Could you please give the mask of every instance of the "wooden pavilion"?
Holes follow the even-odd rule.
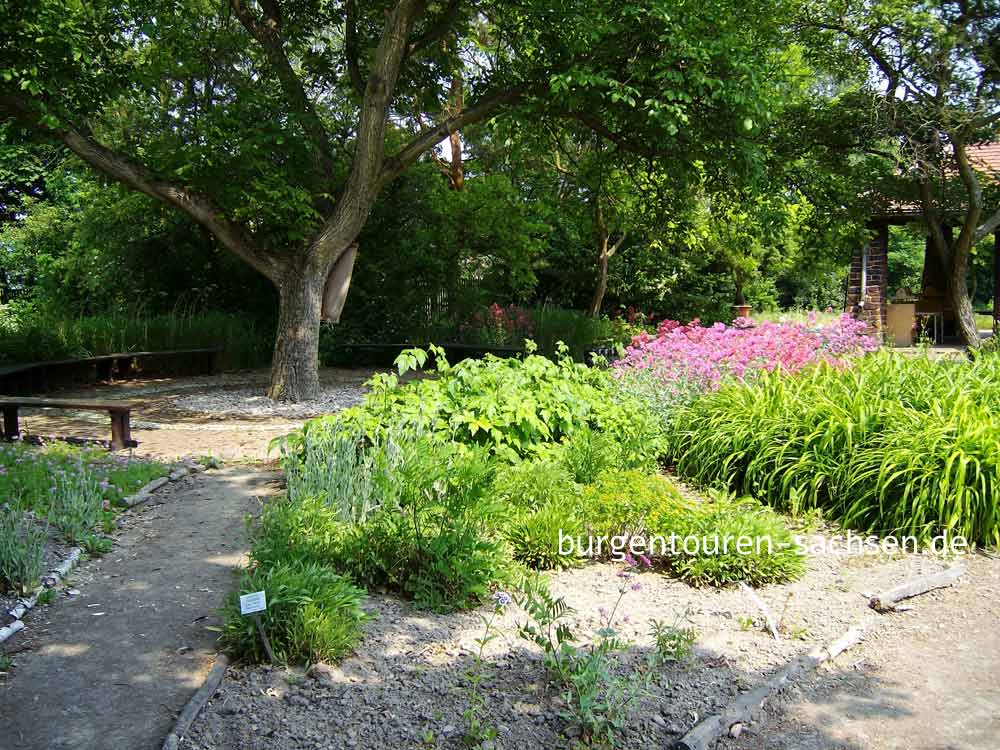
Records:
[[[850,269],[844,310],[861,319],[867,320],[875,331],[897,345],[910,345],[910,332],[918,326],[937,343],[956,341],[955,314],[946,298],[945,287],[947,278],[928,235],[926,240],[921,288],[912,299],[889,299],[894,290],[888,289],[888,262],[889,226],[924,222],[923,212],[918,204],[904,204],[872,217],[869,223],[871,237],[854,253]],[[1000,181],[1000,143],[990,143],[967,149],[974,168]],[[993,265],[994,287],[992,314],[994,331],[1000,326],[1000,228],[994,234],[994,258]],[[956,227],[946,225],[945,231],[950,234]]]

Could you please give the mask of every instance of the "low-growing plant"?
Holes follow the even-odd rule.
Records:
[[[335,661],[353,648],[360,636],[360,626],[366,617],[360,606],[364,592],[326,566],[313,562],[280,562],[270,565],[258,566],[242,572],[238,589],[227,598],[222,610],[223,622],[220,637],[222,646],[237,657],[260,662],[267,658],[254,619],[240,615],[239,595],[257,591],[265,591],[268,608],[259,615],[277,660],[283,663]]]
[[[71,470],[62,472],[55,478],[53,488],[49,500],[49,522],[69,544],[79,544],[100,521],[104,499],[99,486],[93,479],[87,467],[82,462]]]
[[[622,673],[621,655],[628,650],[630,644],[618,635],[614,627],[617,610],[626,593],[640,588],[627,571],[623,571],[618,599],[589,644],[576,646],[577,638],[565,621],[573,611],[562,597],[554,597],[540,579],[527,579],[520,594],[518,603],[530,618],[519,626],[519,636],[536,644],[543,651],[543,662],[551,678],[560,686],[565,707],[563,718],[579,728],[582,741],[588,744],[617,745],[618,736],[641,698],[648,690],[653,671],[647,669]]]
[[[681,516],[674,533],[685,540],[694,539],[698,545],[679,544],[665,562],[673,574],[694,585],[722,586],[739,582],[754,586],[785,582],[800,577],[805,569],[805,556],[782,519],[770,509],[748,499],[734,500],[717,493],[716,498],[695,506],[691,512]]]
[[[569,567],[578,563],[577,555],[559,550],[560,534],[578,536],[583,529],[578,510],[577,496],[579,487],[563,465],[552,460],[520,461],[499,473],[492,488],[493,497],[497,502],[509,507],[512,515],[501,524],[500,531],[508,542],[515,560],[535,569],[553,569]]]
[[[697,630],[692,627],[679,627],[679,619],[671,624],[654,619],[650,620],[650,634],[654,640],[655,665],[660,666],[673,662],[684,662],[691,656],[693,646],[697,639]]]
[[[113,539],[95,534],[88,534],[80,540],[80,545],[86,553],[92,557],[99,557],[111,551],[114,547],[114,541]]]
[[[561,461],[576,482],[583,484],[593,484],[604,470],[615,468],[625,468],[618,466],[618,447],[608,434],[597,432],[588,426],[578,430],[564,442],[560,455]]]
[[[600,475],[595,483],[584,487],[580,500],[581,513],[591,538],[611,540],[618,536],[626,543],[632,537],[645,535],[653,524],[653,528],[664,529],[676,523],[680,515],[690,511],[691,503],[685,500],[671,481],[662,475],[650,475],[637,470],[622,471],[606,471]],[[609,556],[613,550],[607,549],[600,551],[593,549],[589,552],[595,556]]]
[[[17,593],[27,593],[36,585],[43,571],[44,548],[47,535],[44,529],[27,521],[21,512],[5,504],[0,507],[0,584],[7,590],[12,590]]]
[[[358,456],[342,460],[348,471],[366,471],[378,501],[366,504],[364,513],[345,512],[345,498],[337,491],[313,490],[297,479],[289,484],[290,498],[267,506],[253,535],[251,558],[260,565],[285,560],[301,560],[327,565],[361,585],[387,587],[412,597],[417,605],[440,612],[475,606],[488,595],[491,585],[505,581],[511,567],[510,553],[496,527],[504,509],[491,497],[495,466],[486,451],[444,442],[425,435],[396,440],[389,432],[375,443],[358,447]],[[312,440],[306,431],[302,448],[288,452],[288,461],[309,461],[311,451],[322,453],[324,442]],[[326,487],[326,479],[318,475],[317,486]]]
[[[495,619],[513,602],[512,597],[507,592],[499,591],[493,595],[493,609],[488,617],[481,616],[484,627],[482,635],[474,640],[477,647],[473,664],[466,674],[469,685],[468,707],[462,712],[465,725],[464,743],[470,747],[475,747],[492,740],[497,736],[497,729],[488,719],[486,702],[480,690],[481,685],[487,675],[483,656],[486,646],[498,637],[494,624]]]
[[[560,539],[566,537],[579,538],[584,527],[577,512],[576,502],[554,500],[534,510],[524,510],[516,514],[504,527],[503,532],[511,548],[514,559],[533,569],[540,570],[569,568],[579,564],[580,559],[575,552],[560,550]]]

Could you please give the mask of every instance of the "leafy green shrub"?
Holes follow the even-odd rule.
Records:
[[[500,531],[508,542],[514,559],[533,569],[553,569],[569,567],[578,563],[577,555],[561,553],[559,549],[560,532],[577,537],[583,529],[578,512],[577,503],[578,486],[564,466],[549,460],[518,462],[499,473],[492,488],[493,500],[512,509],[513,515],[502,522]]]
[[[566,440],[561,448],[560,455],[561,460],[575,480],[582,484],[590,484],[596,481],[599,475],[607,469],[617,468],[617,446],[607,434],[596,432],[587,426],[577,431]]]
[[[12,590],[19,593],[26,593],[36,585],[43,571],[43,559],[46,534],[44,530],[25,521],[23,514],[6,504],[0,507],[0,585],[6,590]]]
[[[240,615],[239,595],[264,590],[267,598],[267,609],[259,615],[277,660],[283,663],[334,661],[350,650],[359,639],[361,622],[366,618],[360,606],[364,592],[327,567],[316,563],[294,562],[280,562],[243,571],[238,589],[226,599],[222,612],[224,622],[220,638],[221,645],[236,656],[254,661],[266,660],[266,655],[253,618]]]
[[[511,566],[509,550],[495,529],[504,510],[491,497],[495,464],[484,449],[472,449],[407,430],[386,430],[374,443],[362,444],[340,424],[325,422],[312,425],[287,447],[285,464],[296,478],[289,481],[289,498],[271,503],[265,509],[252,536],[251,560],[262,566],[289,561],[323,564],[345,575],[359,585],[385,587],[413,597],[418,606],[439,611],[475,606],[488,595],[491,585],[505,579]],[[324,465],[352,475],[342,478],[345,485],[359,487],[376,501],[361,503],[346,497],[325,474]]]
[[[759,585],[797,578],[804,570],[803,557],[784,522],[773,512],[750,501],[735,501],[719,495],[714,500],[697,503],[686,500],[667,477],[633,471],[605,471],[595,484],[585,487],[582,494],[581,512],[591,537],[589,552],[596,556],[619,556],[629,551],[633,539],[652,557],[677,576],[695,585],[724,585],[739,581]],[[597,539],[604,540],[604,548],[597,550]],[[748,540],[737,546],[741,538]]]
[[[333,416],[307,422],[307,430],[332,422],[350,425],[375,442],[380,434],[402,425],[468,446],[480,446],[509,461],[534,454],[585,427],[609,433],[613,441],[621,446],[620,457],[631,465],[652,466],[662,448],[658,425],[648,416],[640,402],[626,398],[613,399],[611,376],[605,371],[584,366],[565,357],[556,362],[534,354],[521,359],[505,359],[489,356],[481,360],[467,359],[452,367],[438,347],[431,348],[437,366],[425,377],[401,385],[396,375],[378,375],[368,382],[370,389],[364,403]],[[400,374],[425,366],[428,356],[426,351],[416,349],[404,351],[396,361]]]
[[[755,586],[784,582],[800,577],[805,569],[804,553],[794,544],[792,535],[779,516],[769,509],[749,500],[736,501],[722,498],[693,507],[692,512],[681,515],[676,528],[671,530],[680,537],[698,539],[698,548],[678,544],[665,563],[676,576],[692,584],[719,586],[740,582]]]
[[[511,519],[504,532],[512,551],[514,559],[533,569],[560,569],[578,565],[579,559],[576,554],[560,551],[560,535],[577,538],[584,528],[576,511],[575,503],[555,500],[532,510],[522,511]]]
[[[862,359],[849,369],[820,365],[794,376],[764,373],[752,384],[730,384],[684,408],[673,423],[669,450],[680,473],[700,483],[726,487],[735,492],[749,494],[795,514],[817,507],[845,525],[875,534],[911,535],[924,540],[944,530],[976,543],[1000,543],[1000,451],[1000,356],[982,354],[970,362],[911,358],[885,353]]]
[[[600,475],[595,483],[584,488],[581,497],[581,514],[591,537],[611,539],[615,537],[629,538],[647,534],[650,528],[662,528],[678,523],[677,519],[691,509],[691,504],[682,497],[676,487],[666,477],[659,475],[648,475],[637,470],[622,471],[607,471]]]

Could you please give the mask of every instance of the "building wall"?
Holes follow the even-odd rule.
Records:
[[[881,335],[886,325],[887,308],[888,260],[887,254],[888,236],[888,228],[885,224],[874,228],[867,243],[867,261],[865,261],[865,246],[858,247],[853,254],[849,275],[846,305],[846,311],[856,318],[867,321],[875,334]],[[866,291],[862,300],[862,286]]]

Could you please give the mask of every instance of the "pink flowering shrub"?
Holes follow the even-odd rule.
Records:
[[[531,338],[534,331],[534,322],[527,310],[517,305],[512,304],[505,307],[493,302],[485,311],[476,311],[469,321],[459,328],[463,340],[487,345],[521,344],[525,338]]]
[[[738,317],[731,326],[719,323],[709,327],[701,326],[697,319],[686,325],[670,320],[661,321],[655,335],[641,334],[635,336],[621,359],[614,363],[615,375],[621,379],[636,375],[648,384],[650,380],[668,392],[662,395],[677,399],[716,388],[727,377],[743,379],[758,371],[797,371],[811,363],[819,361],[843,364],[853,357],[875,350],[878,345],[875,339],[865,334],[866,324],[844,314],[835,324],[817,325],[813,315],[805,322],[755,322]]]

